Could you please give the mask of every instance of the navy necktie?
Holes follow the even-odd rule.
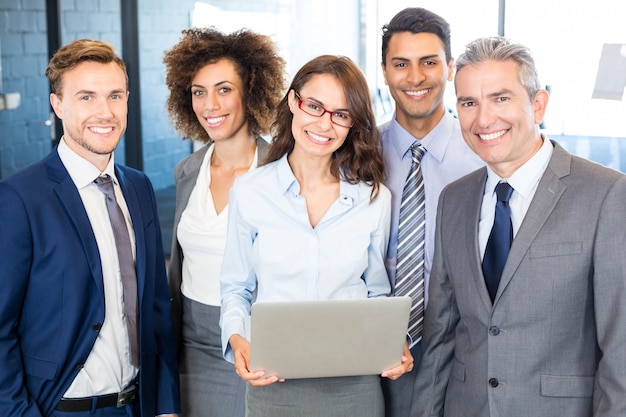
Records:
[[[510,214],[509,200],[514,189],[507,182],[500,182],[495,188],[497,199],[494,223],[487,244],[482,265],[483,272],[488,291],[492,302],[495,298],[501,277],[509,252],[513,238],[513,233]]]

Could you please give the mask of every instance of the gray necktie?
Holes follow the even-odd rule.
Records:
[[[412,346],[420,341],[423,327],[424,299],[424,255],[425,233],[425,200],[423,179],[421,169],[421,160],[426,151],[419,143],[411,147],[412,157],[412,165],[403,190],[399,219],[395,292],[396,296],[410,295],[412,302],[408,330]]]
[[[105,197],[106,205],[114,235],[123,287],[123,294],[124,314],[126,318],[129,340],[131,355],[131,363],[135,366],[139,366],[139,358],[137,293],[137,281],[132,249],[131,243],[126,222],[123,214],[116,200],[112,179],[109,175],[99,177],[94,181]]]

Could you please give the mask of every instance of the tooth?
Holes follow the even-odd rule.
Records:
[[[430,91],[430,89],[424,89],[426,90],[412,91],[406,91],[406,92],[408,95],[419,96],[423,95]]]
[[[503,135],[508,131],[506,129],[501,131],[488,134],[479,134],[480,138],[483,140],[492,140],[497,138]]]

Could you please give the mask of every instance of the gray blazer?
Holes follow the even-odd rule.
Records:
[[[182,282],[182,266],[183,256],[182,249],[177,238],[177,229],[182,213],[186,207],[191,193],[195,185],[203,159],[210,145],[206,145],[179,162],[175,168],[174,175],[176,187],[176,205],[171,247],[171,254],[168,269],[168,278],[170,295],[172,303],[172,313],[177,347],[179,354],[182,344],[182,296],[180,287]],[[258,158],[259,164],[265,158],[269,145],[267,141],[261,137],[257,137],[257,144]]]
[[[424,356],[418,371],[411,416],[489,417],[555,417],[626,416],[626,175],[571,155],[554,142],[555,149],[528,211],[514,240],[493,305],[490,300],[482,274],[477,235],[480,211],[487,173],[483,168],[449,185],[441,194],[438,210],[435,257],[430,283],[430,301],[426,311],[424,335]]]

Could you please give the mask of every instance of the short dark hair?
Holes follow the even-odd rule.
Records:
[[[452,57],[451,50],[451,35],[449,23],[440,16],[430,11],[423,8],[415,7],[417,8],[406,8],[399,12],[392,18],[390,22],[382,27],[383,36],[382,37],[382,64],[386,66],[386,57],[388,50],[390,40],[395,33],[408,32],[415,34],[422,33],[432,33],[439,37],[444,46],[447,64],[451,61]]]
[[[81,39],[72,42],[60,48],[53,56],[49,62],[45,74],[49,81],[51,86],[51,92],[62,98],[62,83],[64,74],[81,63],[86,62],[96,62],[104,64],[115,62],[124,72],[126,79],[126,86],[128,89],[128,77],[125,64],[111,44],[99,40]]]

